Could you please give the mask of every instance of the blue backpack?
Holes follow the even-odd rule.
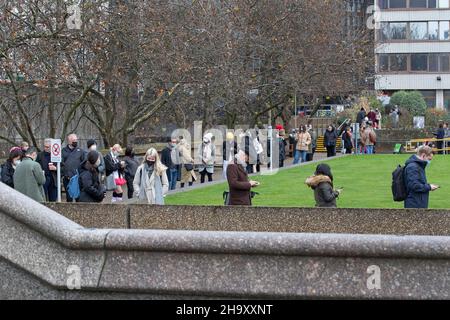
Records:
[[[78,171],[77,170],[76,175],[74,175],[70,180],[68,186],[67,191],[71,199],[78,199],[80,196],[79,176]]]

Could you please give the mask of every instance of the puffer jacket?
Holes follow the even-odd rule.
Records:
[[[431,190],[430,184],[428,184],[425,172],[425,169],[427,165],[427,162],[420,159],[414,154],[406,163],[405,172],[405,176],[407,191],[407,198],[404,204],[404,208],[420,208],[424,209],[428,208],[429,202],[429,194]]]
[[[336,200],[339,196],[339,193],[336,191],[334,191],[331,179],[327,176],[322,175],[313,176],[308,178],[305,183],[314,190],[314,194],[316,203],[316,207],[331,208],[336,208],[337,206]]]

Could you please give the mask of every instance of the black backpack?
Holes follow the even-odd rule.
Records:
[[[392,174],[392,190],[393,198],[395,202],[401,202],[406,200],[408,195],[406,186],[405,175],[405,171],[406,167],[402,167],[400,164]]]

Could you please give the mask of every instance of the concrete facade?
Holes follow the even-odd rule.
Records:
[[[269,230],[245,231],[247,227],[233,228],[240,231],[203,231],[159,229],[142,230],[128,229],[87,229],[40,204],[34,202],[0,183],[0,280],[0,299],[86,299],[237,298],[333,298],[376,299],[381,298],[404,299],[450,299],[450,238],[448,234],[449,217],[447,212],[404,212],[404,218],[397,214],[389,221],[401,230],[411,230],[408,235],[397,235],[398,230],[389,234],[327,233],[330,229],[319,230],[315,233],[278,232]],[[248,215],[256,219],[272,214],[268,212],[259,213],[256,208],[229,208],[230,211],[219,211],[215,213],[236,215],[227,221],[236,225]],[[403,224],[415,225],[430,221],[429,229],[440,228],[425,235],[414,235],[413,227],[402,227]],[[349,216],[338,223],[339,212],[326,212],[322,216],[339,225],[350,224]],[[140,216],[153,211],[153,207],[142,206],[134,209]],[[291,220],[298,221],[293,212],[287,212],[279,224]],[[314,214],[321,214],[312,210],[311,217],[299,221],[310,221],[310,229],[314,228]],[[174,217],[181,211],[174,208],[163,208]],[[216,209],[204,207],[196,219]],[[272,229],[276,230],[277,220],[273,218]],[[85,214],[96,214],[92,207]],[[358,213],[371,215],[370,210]],[[119,207],[115,214],[122,212]]]
[[[419,22],[448,23],[450,20],[450,10],[447,5],[440,8],[399,8],[391,9],[389,8],[379,9],[383,7],[382,2],[388,7],[388,1],[384,0],[378,2],[377,13],[380,28],[376,33],[376,54],[377,74],[375,84],[375,89],[391,93],[400,90],[411,90],[428,91],[429,94],[434,93],[433,101],[430,95],[427,102],[440,109],[449,108],[450,100],[450,70],[445,66],[441,69],[429,69],[426,71],[413,71],[410,69],[411,57],[408,58],[408,70],[381,70],[380,56],[385,55],[392,57],[399,54],[403,55],[420,54],[439,54],[450,55],[450,40],[443,24],[438,31],[443,33],[438,35],[438,39],[431,38],[430,33],[432,26],[428,26],[426,39],[418,39],[411,37],[409,24]],[[408,28],[407,37],[399,39],[382,39],[381,34],[381,28],[388,23],[408,23]],[[405,3],[410,4],[409,0]]]

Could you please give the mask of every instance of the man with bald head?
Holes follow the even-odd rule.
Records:
[[[86,152],[78,146],[78,138],[76,134],[70,134],[67,138],[68,145],[62,150],[62,161],[61,165],[62,169],[63,182],[66,193],[67,202],[71,202],[78,199],[73,199],[69,196],[68,191],[68,185],[71,179],[77,172],[81,164],[85,159]]]

